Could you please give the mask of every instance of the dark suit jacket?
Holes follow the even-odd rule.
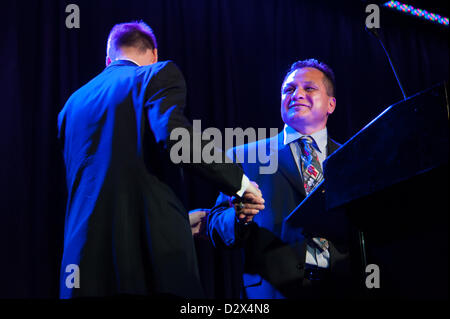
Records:
[[[65,299],[74,296],[107,296],[117,294],[140,294],[167,293],[187,297],[203,297],[187,211],[178,197],[181,181],[180,168],[170,161],[168,149],[176,142],[169,139],[172,128],[183,127],[192,133],[192,128],[183,114],[185,103],[185,82],[178,68],[171,62],[162,62],[147,66],[139,67],[132,62],[121,60],[113,63],[97,76],[71,96],[59,115],[58,122],[60,138],[64,145],[64,155],[68,193],[60,290],[60,296]],[[198,164],[187,165],[217,185],[223,191],[231,195],[241,188],[242,169],[234,164]],[[80,274],[80,288],[68,288],[66,267],[71,264],[79,265]]]
[[[273,298],[296,297],[302,296],[302,285],[304,270],[306,247],[305,238],[300,232],[294,235],[295,241],[289,242],[282,241],[283,220],[299,205],[306,195],[301,178],[289,145],[283,146],[283,131],[277,136],[233,149],[229,156],[234,154],[235,158],[242,163],[245,174],[252,180],[258,183],[265,200],[265,209],[259,212],[254,218],[254,222],[248,226],[244,226],[236,222],[234,208],[229,208],[228,197],[222,194],[218,198],[217,205],[213,210],[208,219],[208,230],[214,244],[230,247],[243,247],[244,269],[243,282],[245,290],[245,295],[249,298]],[[278,168],[274,174],[260,174],[260,163],[249,163],[247,154],[261,147],[270,151],[270,157],[273,161],[278,156]],[[342,254],[333,247],[330,250],[330,269],[334,267]],[[328,137],[327,150],[328,156],[341,146]],[[246,158],[241,160],[244,153]]]

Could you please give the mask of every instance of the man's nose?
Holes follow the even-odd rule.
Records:
[[[296,88],[295,92],[294,90],[293,99],[295,100],[304,99],[305,97],[305,91],[301,88]]]

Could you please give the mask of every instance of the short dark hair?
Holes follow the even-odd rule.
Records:
[[[307,67],[315,68],[323,73],[325,77],[325,82],[324,82],[328,95],[334,97],[336,93],[335,82],[335,78],[333,70],[326,64],[315,59],[311,59],[301,60],[296,62],[292,64],[285,77],[283,83],[290,74],[296,70]]]
[[[125,23],[117,24],[112,28],[108,37],[107,56],[108,54],[111,58],[115,58],[119,49],[123,47],[132,47],[137,48],[140,52],[144,53],[148,49],[152,50],[157,48],[156,39],[152,29],[148,25],[142,21],[134,21]]]

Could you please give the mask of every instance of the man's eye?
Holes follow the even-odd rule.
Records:
[[[315,90],[315,88],[313,87],[306,87],[305,90],[309,92]]]
[[[289,88],[285,88],[284,93],[290,93],[294,91],[295,90],[291,87],[287,87]]]

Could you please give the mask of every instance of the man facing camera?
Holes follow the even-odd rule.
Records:
[[[322,162],[340,146],[328,136],[326,124],[329,116],[335,111],[336,105],[334,75],[331,69],[325,64],[313,59],[295,62],[284,78],[281,90],[281,116],[285,126],[282,132],[275,137],[240,146],[229,151],[229,155],[241,162],[246,175],[257,183],[264,194],[264,206],[249,203],[246,198],[231,198],[222,194],[218,198],[217,205],[211,212],[208,222],[208,228],[211,239],[216,246],[242,247],[244,252],[244,298],[275,298],[332,296],[331,291],[339,291],[339,278],[333,276],[333,271],[340,268],[347,262],[345,249],[338,248],[326,238],[315,238],[299,233],[294,236],[297,240],[286,242],[282,240],[283,221],[323,179]],[[274,174],[261,174],[259,169],[262,163],[250,163],[247,159],[249,154],[258,148],[270,148],[270,156],[278,159],[278,168]],[[278,143],[272,143],[275,138]]]
[[[179,198],[182,186],[182,175],[179,166],[172,163],[169,156],[171,146],[177,142],[169,139],[172,130],[181,126],[192,133],[192,128],[184,114],[186,89],[183,77],[178,68],[170,61],[158,62],[157,43],[151,28],[141,21],[115,25],[109,35],[107,45],[106,68],[98,75],[71,96],[58,116],[59,137],[64,145],[64,154],[68,192],[60,289],[61,298],[147,295],[166,294],[184,297],[203,297],[198,270],[188,213]],[[206,164],[201,162],[186,165],[209,180],[227,194],[241,196],[250,191],[260,199],[261,193],[248,179],[237,164]],[[199,222],[190,220],[194,227]],[[199,219],[203,216],[196,214],[191,214]]]

